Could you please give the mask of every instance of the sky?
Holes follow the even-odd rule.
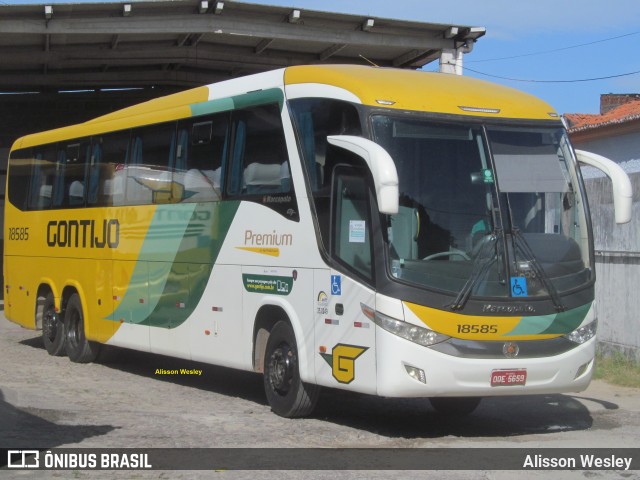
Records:
[[[487,32],[477,43],[472,52],[464,57],[465,75],[492,81],[526,91],[539,97],[551,104],[560,113],[599,113],[599,100],[602,93],[640,93],[640,0],[421,0],[252,0],[248,3],[294,7],[303,10],[317,10],[423,22],[485,27]],[[0,4],[44,4],[45,0],[0,0]],[[47,4],[64,3],[75,3],[68,0],[48,0]],[[426,65],[425,70],[437,70],[437,63]]]

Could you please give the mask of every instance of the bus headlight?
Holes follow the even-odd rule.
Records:
[[[364,304],[360,304],[364,314],[377,325],[383,329],[395,335],[423,346],[430,346],[448,340],[450,337],[425,328],[392,318],[372,309]]]
[[[596,335],[597,327],[597,319],[596,319],[590,323],[579,328],[568,334],[564,335],[564,337],[573,342],[578,344],[582,344],[586,342],[592,338]]]

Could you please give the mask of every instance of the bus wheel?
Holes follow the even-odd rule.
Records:
[[[470,414],[477,408],[481,401],[481,397],[434,397],[429,399],[430,403],[437,412],[445,415],[456,416],[465,416]]]
[[[73,294],[68,301],[65,312],[66,350],[70,360],[77,363],[89,363],[96,359],[99,352],[100,343],[90,342],[86,339],[84,325],[84,320],[81,301],[78,294]]]
[[[273,412],[283,417],[290,418],[302,417],[310,414],[316,405],[320,387],[303,383],[300,379],[297,348],[295,336],[291,326],[286,322],[280,321],[271,330],[266,346],[264,370],[264,386],[268,402]]]
[[[42,319],[42,333],[44,346],[48,353],[53,356],[60,356],[64,354],[65,350],[65,333],[63,320],[55,310],[54,298],[52,293],[48,293],[43,304]]]

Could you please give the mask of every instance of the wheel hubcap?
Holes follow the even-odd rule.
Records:
[[[288,345],[283,344],[273,352],[270,358],[269,381],[272,388],[279,394],[284,395],[289,391],[295,368],[295,355]]]
[[[58,327],[58,323],[57,316],[55,312],[51,310],[47,310],[44,314],[43,319],[43,325],[44,333],[47,338],[52,341],[56,338]]]

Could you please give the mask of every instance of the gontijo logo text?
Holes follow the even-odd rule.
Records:
[[[118,219],[105,219],[101,221],[88,220],[55,220],[49,221],[47,225],[46,236],[47,246],[52,247],[99,248],[117,248],[119,241],[120,226]]]

